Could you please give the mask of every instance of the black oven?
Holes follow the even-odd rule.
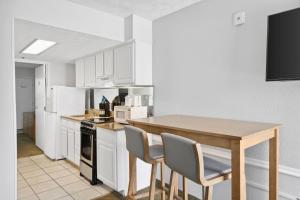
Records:
[[[96,129],[94,125],[87,122],[82,122],[81,125],[81,149],[80,170],[80,175],[84,177],[90,181],[92,185],[98,184],[97,183],[97,161],[96,140]]]

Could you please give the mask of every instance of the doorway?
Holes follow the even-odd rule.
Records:
[[[20,62],[16,62],[15,64],[16,97],[17,126],[17,152],[18,158],[26,157],[31,156],[42,154],[42,151],[39,145],[36,145],[37,141],[41,141],[40,137],[38,137],[38,131],[36,125],[41,126],[40,124],[43,123],[43,120],[37,119],[36,116],[41,116],[41,108],[40,104],[43,102],[44,96],[41,91],[45,85],[42,80],[45,80],[45,74],[43,75],[45,67],[43,64],[33,63]]]

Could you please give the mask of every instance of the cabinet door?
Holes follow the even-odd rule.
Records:
[[[108,50],[104,52],[104,69],[105,77],[111,78],[113,76],[114,72],[114,55],[113,50]]]
[[[74,145],[75,143],[74,152],[74,163],[78,165],[80,164],[80,153],[81,139],[80,128],[79,130],[75,130],[75,140]]]
[[[68,146],[67,159],[73,162],[74,162],[74,158],[75,154],[74,149],[74,145],[75,141],[74,136],[74,129],[68,129],[67,132],[68,136],[67,140],[68,138]]]
[[[96,79],[100,79],[104,77],[104,63],[103,52],[99,53],[96,56]]]
[[[61,152],[63,157],[66,158],[67,158],[68,146],[68,137],[67,128],[63,126],[61,126]]]
[[[116,150],[115,146],[107,144],[104,143],[98,140],[97,149],[97,154],[98,152],[97,159],[97,173],[98,179],[103,181],[106,185],[115,189],[117,184],[116,181]]]
[[[85,76],[85,87],[91,87],[95,86],[96,69],[96,58],[95,56],[92,56],[85,58],[84,62]]]
[[[84,87],[85,77],[84,61],[82,58],[81,60],[77,60],[76,63],[76,87]]]
[[[114,67],[115,71],[114,76],[114,80],[116,84],[134,84],[134,48],[133,43],[130,43],[123,46],[118,47],[114,49]]]

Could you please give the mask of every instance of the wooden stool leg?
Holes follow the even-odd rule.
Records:
[[[155,196],[156,179],[157,171],[157,163],[153,163],[155,164],[152,164],[151,181],[150,186],[150,193],[149,198],[150,200],[154,200]]]
[[[178,175],[175,177],[175,182],[174,195],[178,197],[179,184]]]
[[[185,177],[183,177],[183,190],[184,200],[188,200],[188,193],[187,178]]]
[[[173,200],[174,198],[175,184],[176,184],[177,174],[176,172],[172,170],[171,175],[170,192],[169,190],[169,200]]]
[[[160,169],[161,175],[160,179],[161,177],[161,187],[162,191],[161,196],[161,200],[165,200],[165,186],[164,171],[164,167],[165,165],[163,161],[160,163],[161,171]]]
[[[129,178],[128,193],[127,195],[129,198],[134,196],[136,193],[137,184],[136,181],[136,163],[137,159],[134,155],[130,154],[129,155]]]
[[[213,188],[213,186],[209,186],[205,187],[205,200],[212,200]]]

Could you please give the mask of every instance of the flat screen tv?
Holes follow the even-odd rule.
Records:
[[[275,81],[296,80],[300,80],[300,8],[272,15],[268,17],[268,33],[267,52],[267,56],[266,79],[268,81]]]

